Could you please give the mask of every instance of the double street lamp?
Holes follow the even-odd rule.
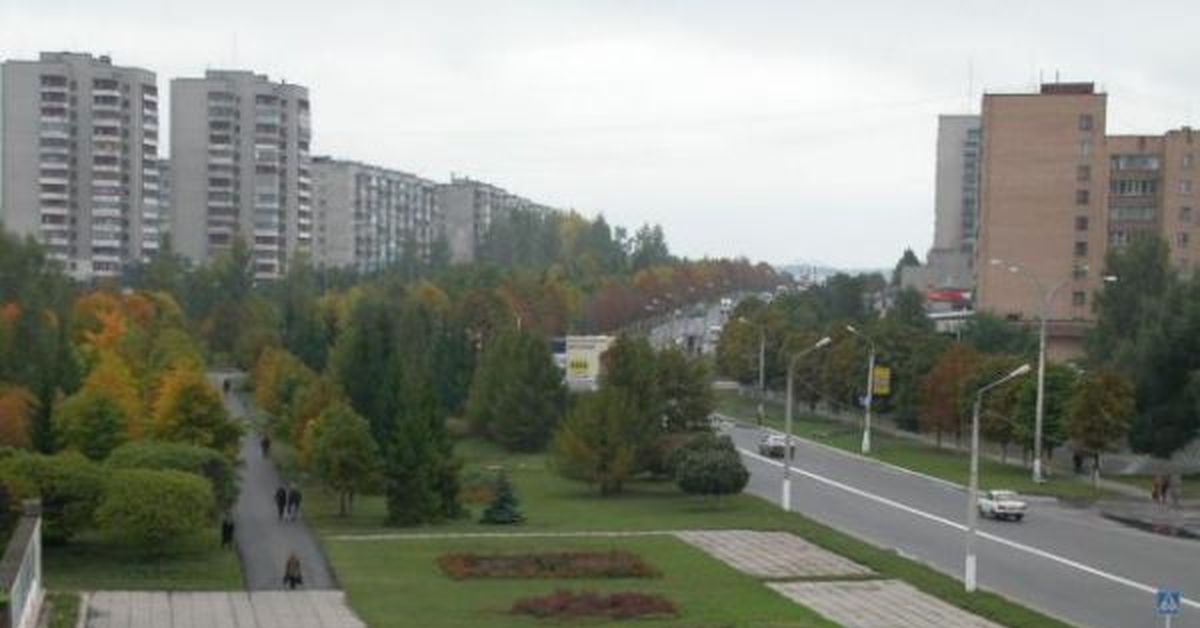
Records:
[[[871,447],[871,416],[873,399],[876,349],[874,341],[868,336],[862,333],[852,325],[845,325],[847,331],[867,342],[869,349],[869,354],[867,376],[867,387],[865,401],[864,427],[861,448],[861,452],[865,455],[870,453]]]
[[[791,476],[792,442],[793,392],[793,385],[795,366],[800,359],[814,351],[829,345],[832,341],[829,336],[825,336],[807,348],[794,355],[789,359],[787,373],[787,394],[785,428],[785,442],[781,504],[785,512],[789,512],[791,508]]]
[[[1009,272],[1023,277],[1029,281],[1036,291],[1040,300],[1039,309],[1039,339],[1034,438],[1034,455],[1032,471],[1032,480],[1037,483],[1045,481],[1042,466],[1045,381],[1045,369],[1048,320],[1052,314],[1054,300],[1059,290],[1075,277],[1074,273],[1070,276],[1061,279],[1053,285],[1048,287],[1033,273],[1023,266],[1014,263],[1010,264],[1001,259],[994,258],[989,261],[992,266],[1006,266]],[[1106,282],[1118,281],[1114,275],[1106,275],[1102,278]],[[1086,272],[1087,265],[1078,267]]]
[[[978,485],[980,414],[983,395],[990,390],[1027,373],[1031,370],[1027,362],[1000,379],[981,387],[976,393],[972,414],[971,453],[967,513],[967,528],[965,544],[965,571],[964,584],[967,592],[975,592],[977,584],[977,562],[975,544],[978,515]]]

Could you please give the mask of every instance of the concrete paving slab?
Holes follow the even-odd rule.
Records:
[[[841,556],[818,547],[790,533],[740,530],[720,530],[716,531],[689,531],[676,533],[678,538],[701,549],[709,554],[744,573],[762,578],[792,578],[864,576],[873,574],[868,568]]]
[[[793,601],[811,609],[847,628],[928,628],[934,626],[961,628],[1000,628],[999,625],[952,606],[899,581],[885,580],[816,582],[771,582],[768,586]]]
[[[86,603],[84,628],[366,628],[365,623],[358,619],[347,605],[344,594],[339,591],[300,590],[292,592],[275,591],[233,592],[140,592],[102,591],[91,594]]]

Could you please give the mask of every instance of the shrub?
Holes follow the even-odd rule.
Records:
[[[47,543],[62,543],[68,541],[76,532],[92,524],[94,515],[104,493],[104,476],[102,468],[76,452],[66,452],[51,456],[19,451],[0,462],[0,479],[16,501],[34,498],[41,499],[44,519],[44,537]]]
[[[464,504],[473,505],[484,505],[491,504],[496,496],[496,476],[494,471],[476,468],[466,469],[462,474],[459,498]]]
[[[113,469],[175,470],[202,476],[209,481],[217,509],[223,511],[232,507],[238,495],[238,479],[236,470],[227,457],[215,449],[181,443],[154,441],[145,441],[126,444],[114,450],[105,463]]]
[[[620,592],[608,594],[600,594],[592,592],[573,592],[561,590],[549,595],[519,599],[510,610],[510,614],[523,614],[541,618],[607,617],[613,619],[627,619],[658,616],[678,616],[678,610],[674,603],[660,595],[631,592]]]
[[[484,554],[458,553],[442,555],[437,561],[445,574],[456,580],[478,578],[653,578],[662,574],[635,554],[622,551],[603,552],[557,552],[514,554]]]
[[[718,435],[711,432],[702,432],[689,436],[685,442],[671,449],[666,458],[666,470],[669,476],[674,477],[679,465],[685,457],[694,453],[715,450],[726,450],[736,454],[736,447],[730,437],[723,435]]]
[[[519,502],[512,485],[505,474],[501,472],[495,481],[495,497],[487,509],[483,512],[480,522],[491,524],[508,525],[520,523],[525,520],[519,509]]]
[[[676,468],[676,481],[681,490],[690,494],[718,496],[740,493],[749,482],[749,473],[737,453],[720,449],[711,449],[691,453],[684,456]]]
[[[190,473],[168,470],[129,469],[114,472],[109,482],[104,500],[96,512],[96,519],[101,528],[110,534],[150,553],[169,553],[177,541],[205,528],[212,522],[214,499],[210,485],[204,478]]]
[[[79,451],[92,460],[101,461],[126,440],[128,418],[121,406],[105,395],[85,390],[67,398],[57,405],[54,412],[54,422],[64,446]]]

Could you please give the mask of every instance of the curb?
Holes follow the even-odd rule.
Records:
[[[1169,523],[1158,523],[1127,515],[1119,514],[1101,510],[1100,513],[1102,517],[1127,526],[1146,532],[1158,535],[1195,541],[1200,540],[1200,533],[1195,532],[1187,526]]]

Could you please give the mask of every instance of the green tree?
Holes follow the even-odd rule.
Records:
[[[644,435],[647,431],[643,415],[638,409],[634,400],[623,388],[602,387],[599,392],[582,394],[556,435],[552,449],[556,468],[566,477],[581,480],[598,487],[600,494],[605,496],[621,493],[625,482],[637,471],[637,453],[644,445]]]
[[[530,333],[514,331],[500,335],[486,350],[475,375],[467,408],[467,415],[475,432],[497,442],[509,450],[522,451],[537,451],[543,449],[549,441],[565,410],[566,392],[560,371],[554,363],[548,344],[541,338]]]
[[[179,542],[206,528],[212,522],[214,499],[210,485],[203,477],[178,471],[132,469],[115,472],[109,482],[102,502],[96,512],[96,520],[102,530],[152,555],[170,554],[182,550]]]
[[[930,371],[921,381],[919,425],[922,431],[936,434],[937,446],[941,446],[943,434],[949,431],[960,435],[964,412],[960,401],[973,393],[970,383],[982,360],[980,354],[968,345],[955,344],[942,353]]]
[[[480,523],[504,525],[510,525],[524,522],[524,516],[520,511],[520,502],[516,495],[515,490],[505,473],[501,472],[497,478],[494,493],[495,497],[482,514]]]
[[[1037,337],[1019,323],[1008,321],[988,312],[977,312],[965,323],[961,336],[961,341],[984,353],[1003,353],[1022,356],[1035,356],[1038,345]]]
[[[354,496],[370,487],[380,465],[378,448],[371,435],[369,424],[346,405],[338,403],[328,408],[318,420],[318,426],[314,449],[314,463],[318,474],[325,483],[339,494],[339,516],[345,516],[353,510]]]
[[[903,269],[907,267],[920,267],[920,261],[911,248],[905,248],[901,258],[897,263],[891,276],[891,285],[898,288],[901,284]]]
[[[1128,379],[1112,371],[1101,371],[1085,375],[1077,385],[1069,403],[1066,426],[1066,430],[1077,451],[1092,453],[1095,457],[1094,478],[1098,476],[1100,453],[1109,450],[1126,437],[1131,426],[1131,419],[1136,413],[1136,393],[1133,383]]]
[[[912,288],[904,288],[898,292],[892,305],[887,314],[888,319],[912,328],[924,331],[933,331],[933,322],[925,312],[924,296],[918,291]]]
[[[209,447],[230,454],[235,451],[241,435],[241,427],[230,418],[219,393],[208,383],[203,373],[189,368],[177,368],[164,376],[154,411],[154,433],[158,438],[183,442],[204,447]]]
[[[676,484],[687,494],[719,497],[725,495],[740,493],[748,483],[750,475],[737,453],[719,449],[709,449],[684,456],[675,470]]]
[[[632,270],[636,271],[655,266],[670,263],[672,258],[668,248],[663,230],[660,225],[653,225],[645,224],[635,232],[631,242],[632,248],[630,255],[630,262]]]
[[[983,399],[980,419],[982,436],[1002,445],[1002,458],[1006,458],[1009,444],[1015,440],[1031,444],[1033,419],[1022,414],[1033,410],[1032,402],[1027,398],[1030,383],[1037,385],[1034,378],[1026,377],[1005,384],[990,391]],[[983,386],[999,379],[1012,372],[1024,362],[1020,357],[1007,355],[985,354],[966,383],[960,402],[961,413],[969,419],[977,391]],[[1053,432],[1059,425],[1048,420],[1044,426],[1047,447],[1058,438]],[[1062,386],[1065,375],[1055,370],[1055,386]],[[1051,377],[1048,369],[1048,390]],[[1028,445],[1024,451],[1029,451],[1033,448]],[[1047,418],[1050,410],[1047,404]]]
[[[679,349],[669,348],[659,352],[656,359],[658,385],[664,400],[665,428],[667,432],[689,432],[708,428],[708,418],[715,406],[715,400],[705,364],[699,360],[692,359]]]
[[[228,456],[215,449],[182,443],[157,441],[138,441],[125,444],[113,450],[104,463],[109,469],[136,469],[181,471],[203,477],[210,483],[216,510],[223,512],[233,507],[239,492],[238,472]]]
[[[458,478],[460,464],[452,455],[452,446],[446,434],[444,416],[440,415],[427,377],[412,372],[401,381],[403,409],[396,423],[395,436],[385,451],[384,468],[388,524],[401,526],[437,522],[461,515],[461,506],[458,501]]]
[[[55,424],[64,446],[79,451],[92,460],[100,461],[106,458],[112,450],[121,445],[127,438],[127,416],[120,406],[108,396],[88,390],[84,390],[62,401],[54,412]]]
[[[95,511],[104,493],[105,477],[101,468],[79,453],[69,452],[52,455],[18,452],[0,461],[0,478],[9,494],[18,500],[36,498],[41,500],[44,519],[44,537],[47,543],[56,544],[67,542],[80,531],[93,524]]]
[[[1098,320],[1087,338],[1088,355],[1092,360],[1100,363],[1127,359],[1135,341],[1131,331],[1138,329],[1177,282],[1178,278],[1169,261],[1170,250],[1167,242],[1156,235],[1140,235],[1125,246],[1111,248],[1106,257],[1104,274],[1118,278],[1116,282],[1106,282],[1103,290],[1097,293],[1094,304]]]
[[[1047,362],[1044,381],[1043,426],[1043,456],[1051,457],[1054,450],[1065,442],[1067,437],[1066,424],[1068,409],[1078,378],[1077,371],[1070,366]],[[1017,399],[1016,412],[1017,431],[1016,435],[1027,451],[1032,451],[1035,437],[1037,380],[1035,376],[1023,378]],[[1012,360],[1007,366],[1014,368],[1020,365],[1020,360]]]

